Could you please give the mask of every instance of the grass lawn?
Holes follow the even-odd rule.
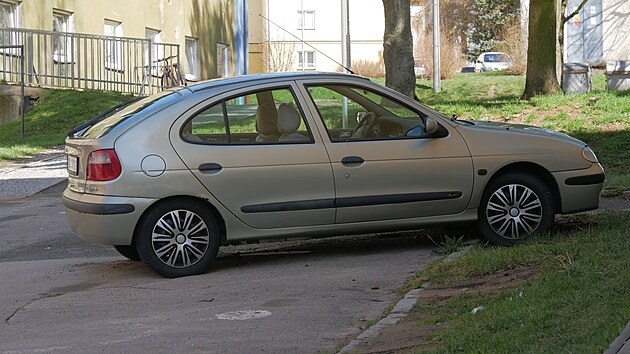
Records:
[[[598,215],[583,214],[560,219],[556,231],[516,247],[509,248],[478,245],[471,252],[449,263],[434,263],[410,281],[408,288],[415,288],[425,284],[427,294],[432,294],[414,308],[410,315],[419,332],[426,333],[413,352],[583,353],[600,353],[606,349],[630,320],[630,236],[630,213],[609,213]],[[480,306],[486,308],[474,314],[470,311]]]
[[[39,152],[49,147],[63,144],[68,130],[94,117],[104,110],[133,98],[132,96],[112,92],[92,91],[57,90],[45,90],[25,117],[25,138],[20,140],[20,128],[21,122],[17,120],[0,126],[0,161],[14,159]]]

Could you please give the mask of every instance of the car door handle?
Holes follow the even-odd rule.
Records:
[[[343,165],[350,166],[355,166],[363,164],[365,162],[363,158],[356,156],[347,156],[349,157],[344,157],[341,161]]]
[[[222,170],[222,166],[220,164],[214,163],[203,163],[205,164],[201,164],[198,168],[200,172],[205,173],[216,173]]]

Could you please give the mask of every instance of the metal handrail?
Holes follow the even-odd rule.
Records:
[[[25,84],[31,86],[101,90],[122,92],[136,94],[152,94],[161,88],[160,83],[161,67],[153,64],[167,57],[171,65],[180,63],[180,49],[178,44],[155,43],[148,39],[141,38],[106,36],[89,34],[13,28],[0,28],[0,46],[24,46],[22,54],[12,49],[0,49],[0,79],[14,83],[20,82],[18,68],[22,55],[25,61]],[[138,67],[147,68],[151,66],[151,70],[142,70],[138,76]]]

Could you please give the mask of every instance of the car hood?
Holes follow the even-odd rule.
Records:
[[[473,158],[481,158],[498,159],[506,163],[526,161],[535,163],[544,167],[550,171],[557,171],[588,168],[592,163],[583,158],[582,151],[586,144],[565,134],[542,128],[527,125],[480,121],[471,122],[459,121],[457,128],[458,132],[463,136]]]
[[[568,142],[580,145],[586,145],[586,144],[577,139],[563,133],[548,129],[523,124],[519,124],[485,121],[467,121],[466,125],[472,124],[471,127],[476,130],[494,131],[516,135],[533,136],[539,136]]]

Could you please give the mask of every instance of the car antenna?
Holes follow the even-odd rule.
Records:
[[[331,57],[324,53],[305,41],[301,39],[292,33],[282,27],[261,14],[259,13],[258,15],[267,21],[293,37],[302,43],[306,44],[308,46],[340,66],[347,71],[352,74],[355,74],[352,70],[345,66],[341,64],[337,61]]]

